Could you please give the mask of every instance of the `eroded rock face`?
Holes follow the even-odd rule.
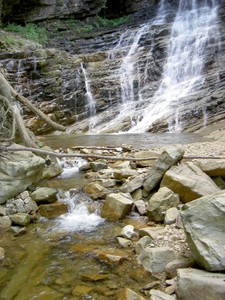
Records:
[[[3,10],[5,14],[4,19],[5,20],[9,19],[15,21],[31,22],[36,21],[55,18],[63,18],[70,17],[74,16],[85,17],[96,14],[104,7],[105,1],[103,0],[87,1],[89,0],[67,0],[63,1],[59,0],[42,0],[40,1],[36,0],[26,1],[28,0],[6,1],[4,0],[3,3],[4,3]]]

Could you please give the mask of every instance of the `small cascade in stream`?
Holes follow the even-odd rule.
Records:
[[[191,109],[191,99],[195,100],[194,93],[199,92],[205,81],[204,70],[207,61],[207,57],[211,38],[217,47],[219,43],[218,29],[216,24],[217,16],[217,10],[216,1],[193,1],[180,0],[179,7],[172,28],[169,46],[167,52],[167,59],[164,66],[161,84],[152,99],[149,99],[149,104],[141,113],[141,117],[138,111],[139,117],[130,132],[142,132],[148,130],[151,125],[155,122],[162,119],[167,119],[167,121],[169,131],[178,131],[182,129],[182,106],[188,101],[189,108]],[[200,102],[199,107],[195,102],[196,110],[202,110],[203,119],[202,124],[206,124],[206,111],[204,103]]]
[[[81,63],[81,69],[83,73],[85,82],[86,96],[88,109],[89,111],[89,116],[90,120],[89,125],[89,130],[90,130],[95,126],[95,122],[93,119],[96,113],[96,103],[91,91],[90,79],[89,78],[85,67],[83,63]]]
[[[59,196],[59,200],[67,203],[69,207],[69,212],[61,216],[56,220],[57,230],[70,231],[77,231],[75,232],[81,231],[88,232],[94,230],[98,225],[102,224],[105,220],[99,216],[98,212],[98,208],[92,199],[86,195],[81,193],[77,193],[76,191],[71,190],[66,192]]]

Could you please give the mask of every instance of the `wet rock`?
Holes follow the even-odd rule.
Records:
[[[30,224],[31,220],[30,214],[29,216],[27,213],[17,213],[15,214],[10,216],[10,218],[13,224],[22,226],[26,226]]]
[[[11,226],[10,228],[11,230],[14,234],[14,236],[19,236],[25,234],[27,231],[26,227],[16,226]]]
[[[184,205],[181,215],[188,243],[194,258],[201,267],[209,271],[225,271],[225,248],[220,245],[225,245],[225,224],[224,220],[225,212],[225,191],[221,191],[221,192],[203,197]]]
[[[9,229],[11,225],[11,221],[9,217],[5,216],[4,217],[0,217],[0,229]]]
[[[169,295],[161,291],[153,289],[151,289],[150,294],[151,298],[150,296],[150,300],[174,300],[178,299],[176,297],[176,295]]]
[[[0,261],[4,259],[5,256],[5,252],[4,248],[0,247]]]
[[[124,218],[131,211],[133,204],[133,200],[130,195],[131,194],[121,193],[112,193],[108,195],[107,196],[101,212],[101,216],[104,218],[111,220],[118,220]]]
[[[192,163],[182,163],[178,166],[175,166],[166,172],[161,183],[161,187],[167,187],[180,196],[180,200],[185,203],[196,199],[206,195],[212,194],[219,191],[219,189],[210,177],[205,174],[201,169]]]
[[[132,242],[129,240],[125,238],[120,237],[116,237],[118,244],[123,248],[128,248],[132,246]]]
[[[105,161],[94,161],[96,162],[91,162],[90,165],[91,169],[96,172],[102,169],[104,169],[108,168],[107,162]]]
[[[145,298],[140,295],[132,290],[128,288],[124,288],[118,295],[117,300],[144,300]]]
[[[120,265],[121,264],[128,258],[128,254],[124,251],[116,249],[109,250],[111,249],[107,249],[105,250],[95,250],[94,252],[96,256],[97,259],[104,262],[106,264],[112,266]]]
[[[10,154],[10,159],[1,159],[0,164],[0,204],[5,203],[9,199],[17,195],[42,178],[42,174],[45,164],[45,160],[29,151],[21,151],[14,154]],[[17,145],[12,145],[13,147],[17,147]]]
[[[150,169],[146,175],[145,178],[143,186],[146,191],[149,192],[155,187],[159,184],[165,173],[171,166],[175,165],[178,161],[182,159],[184,152],[184,151],[181,147],[175,146],[171,146],[162,152],[162,153]]]
[[[193,267],[195,264],[195,260],[192,258],[183,257],[172,261],[167,264],[165,270],[167,278],[175,278],[173,277],[177,276],[177,269]]]
[[[68,212],[68,207],[65,203],[61,202],[53,202],[55,203],[47,204],[43,204],[39,206],[39,211],[41,216],[48,218],[54,218]]]
[[[39,204],[42,203],[51,203],[57,201],[57,190],[52,188],[44,187],[40,188],[39,188],[31,194],[31,198],[37,203]]]
[[[97,182],[94,182],[90,183],[84,187],[84,191],[88,194],[94,199],[105,198],[105,197],[108,193],[109,192],[108,189],[107,189],[101,185]]]
[[[163,187],[158,190],[150,199],[147,208],[147,215],[149,220],[151,221],[160,222],[164,220],[166,210],[172,207],[177,207],[180,203],[178,194],[176,194],[172,191],[166,187]]]
[[[214,299],[219,300],[224,300],[225,290],[225,274],[215,273],[211,273],[201,270],[188,268],[186,269],[179,269],[177,273],[177,289],[176,293],[179,299],[186,300],[194,299],[203,300],[210,300]]]
[[[84,281],[88,281],[95,282],[102,281],[108,279],[109,276],[104,274],[94,273],[84,273],[81,275],[81,279]]]
[[[154,273],[164,272],[167,264],[176,258],[176,255],[174,251],[169,247],[161,247],[151,248],[147,247],[141,252],[137,258],[139,263],[143,265],[144,269],[149,272]]]
[[[165,214],[164,223],[165,225],[169,225],[175,223],[176,223],[177,220],[179,216],[179,210],[175,207],[171,207],[173,208],[169,208],[166,212]]]
[[[88,295],[93,289],[94,288],[84,285],[77,285],[73,290],[72,292],[73,296],[82,297],[80,296]]]

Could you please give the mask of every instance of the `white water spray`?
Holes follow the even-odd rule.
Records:
[[[81,69],[83,73],[85,82],[86,94],[87,103],[89,111],[89,116],[90,120],[89,125],[89,130],[90,130],[95,126],[95,122],[93,119],[96,113],[96,102],[92,94],[91,89],[90,79],[89,78],[85,67],[83,63],[81,63]]]
[[[161,84],[158,90],[152,99],[149,99],[149,104],[141,114],[141,120],[129,131],[134,132],[145,132],[153,123],[161,118],[167,118],[169,129],[173,131],[180,130],[182,127],[180,120],[179,109],[182,105],[185,98],[195,92],[200,90],[204,82],[204,70],[209,41],[211,37],[219,40],[218,33],[218,29],[216,24],[217,16],[217,7],[215,1],[203,1],[199,2],[194,0],[190,1],[185,0],[181,0],[177,14],[172,27],[170,40],[168,50],[167,60],[164,67]],[[204,113],[204,104],[203,111]]]
[[[98,225],[102,224],[105,220],[99,216],[98,212],[98,208],[94,206],[96,202],[95,203],[88,197],[79,193],[74,193],[74,191],[69,191],[64,194],[60,196],[60,200],[67,203],[69,207],[69,212],[61,216],[56,220],[57,226],[57,230],[68,231],[74,231],[78,232],[79,231],[88,232],[94,230]]]

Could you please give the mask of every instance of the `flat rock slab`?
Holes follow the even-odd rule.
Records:
[[[225,271],[225,200],[225,191],[221,191],[218,193],[203,197],[184,205],[181,215],[188,243],[194,258],[200,266],[208,271]]]
[[[212,273],[201,270],[195,269],[187,268],[185,269],[179,269],[177,273],[177,295],[179,300],[191,300],[189,299],[198,300],[225,300],[225,274],[216,273]]]

